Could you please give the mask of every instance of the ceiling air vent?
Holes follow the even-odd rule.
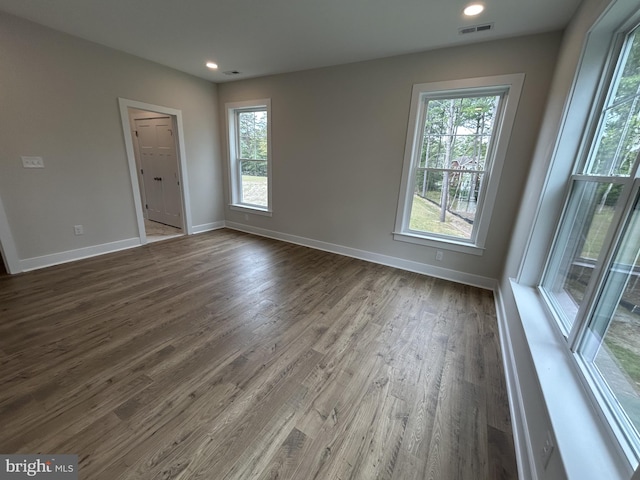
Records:
[[[234,70],[232,71],[228,71],[222,72],[226,75],[231,76],[238,75],[242,72],[236,71],[238,70]]]
[[[492,30],[494,27],[494,23],[489,23],[491,24],[486,24],[459,28],[459,34],[463,35],[472,33],[488,31]]]

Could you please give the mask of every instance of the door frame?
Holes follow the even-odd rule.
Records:
[[[193,234],[188,177],[187,173],[186,154],[183,140],[184,134],[181,110],[122,98],[118,98],[131,182],[140,240],[140,244],[147,244],[147,239],[144,224],[144,216],[136,163],[133,140],[131,134],[131,126],[129,116],[129,108],[137,109],[170,116],[176,121],[177,133],[178,172],[180,178],[183,227],[184,232],[188,235]]]
[[[16,274],[22,272],[20,261],[7,217],[1,197],[0,199],[0,256],[5,266],[7,273],[12,274]]]

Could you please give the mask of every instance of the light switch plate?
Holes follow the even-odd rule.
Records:
[[[44,164],[43,159],[42,157],[32,156],[22,156],[21,159],[22,159],[22,163],[24,168],[44,168]]]

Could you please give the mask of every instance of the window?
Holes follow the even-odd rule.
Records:
[[[639,171],[640,143],[640,27],[634,27],[620,35],[612,51],[610,66],[606,71],[601,92],[595,103],[570,182],[567,200],[542,279],[540,289],[567,340],[570,349],[621,445],[636,465],[640,455],[640,293],[640,175]]]
[[[505,152],[523,81],[523,75],[509,75],[456,81],[414,85],[405,156],[401,193],[394,237],[399,240],[457,250],[469,253],[482,254]]]
[[[246,210],[256,213],[269,215],[271,211],[271,159],[270,124],[270,99],[245,102],[231,103],[226,105],[229,139],[229,156],[231,209]]]

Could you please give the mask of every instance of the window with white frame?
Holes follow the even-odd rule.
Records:
[[[640,456],[640,232],[640,29],[637,25],[623,31],[614,43],[592,112],[569,184],[566,203],[541,282],[540,290],[554,315],[589,386],[624,450],[637,462]]]
[[[232,209],[248,210],[255,213],[266,214],[271,213],[271,153],[270,130],[270,99],[231,103],[226,104],[229,141],[229,162],[231,205]]]
[[[501,76],[414,85],[413,90],[401,190],[394,239],[477,254],[482,254],[504,157],[522,86],[524,75]]]

